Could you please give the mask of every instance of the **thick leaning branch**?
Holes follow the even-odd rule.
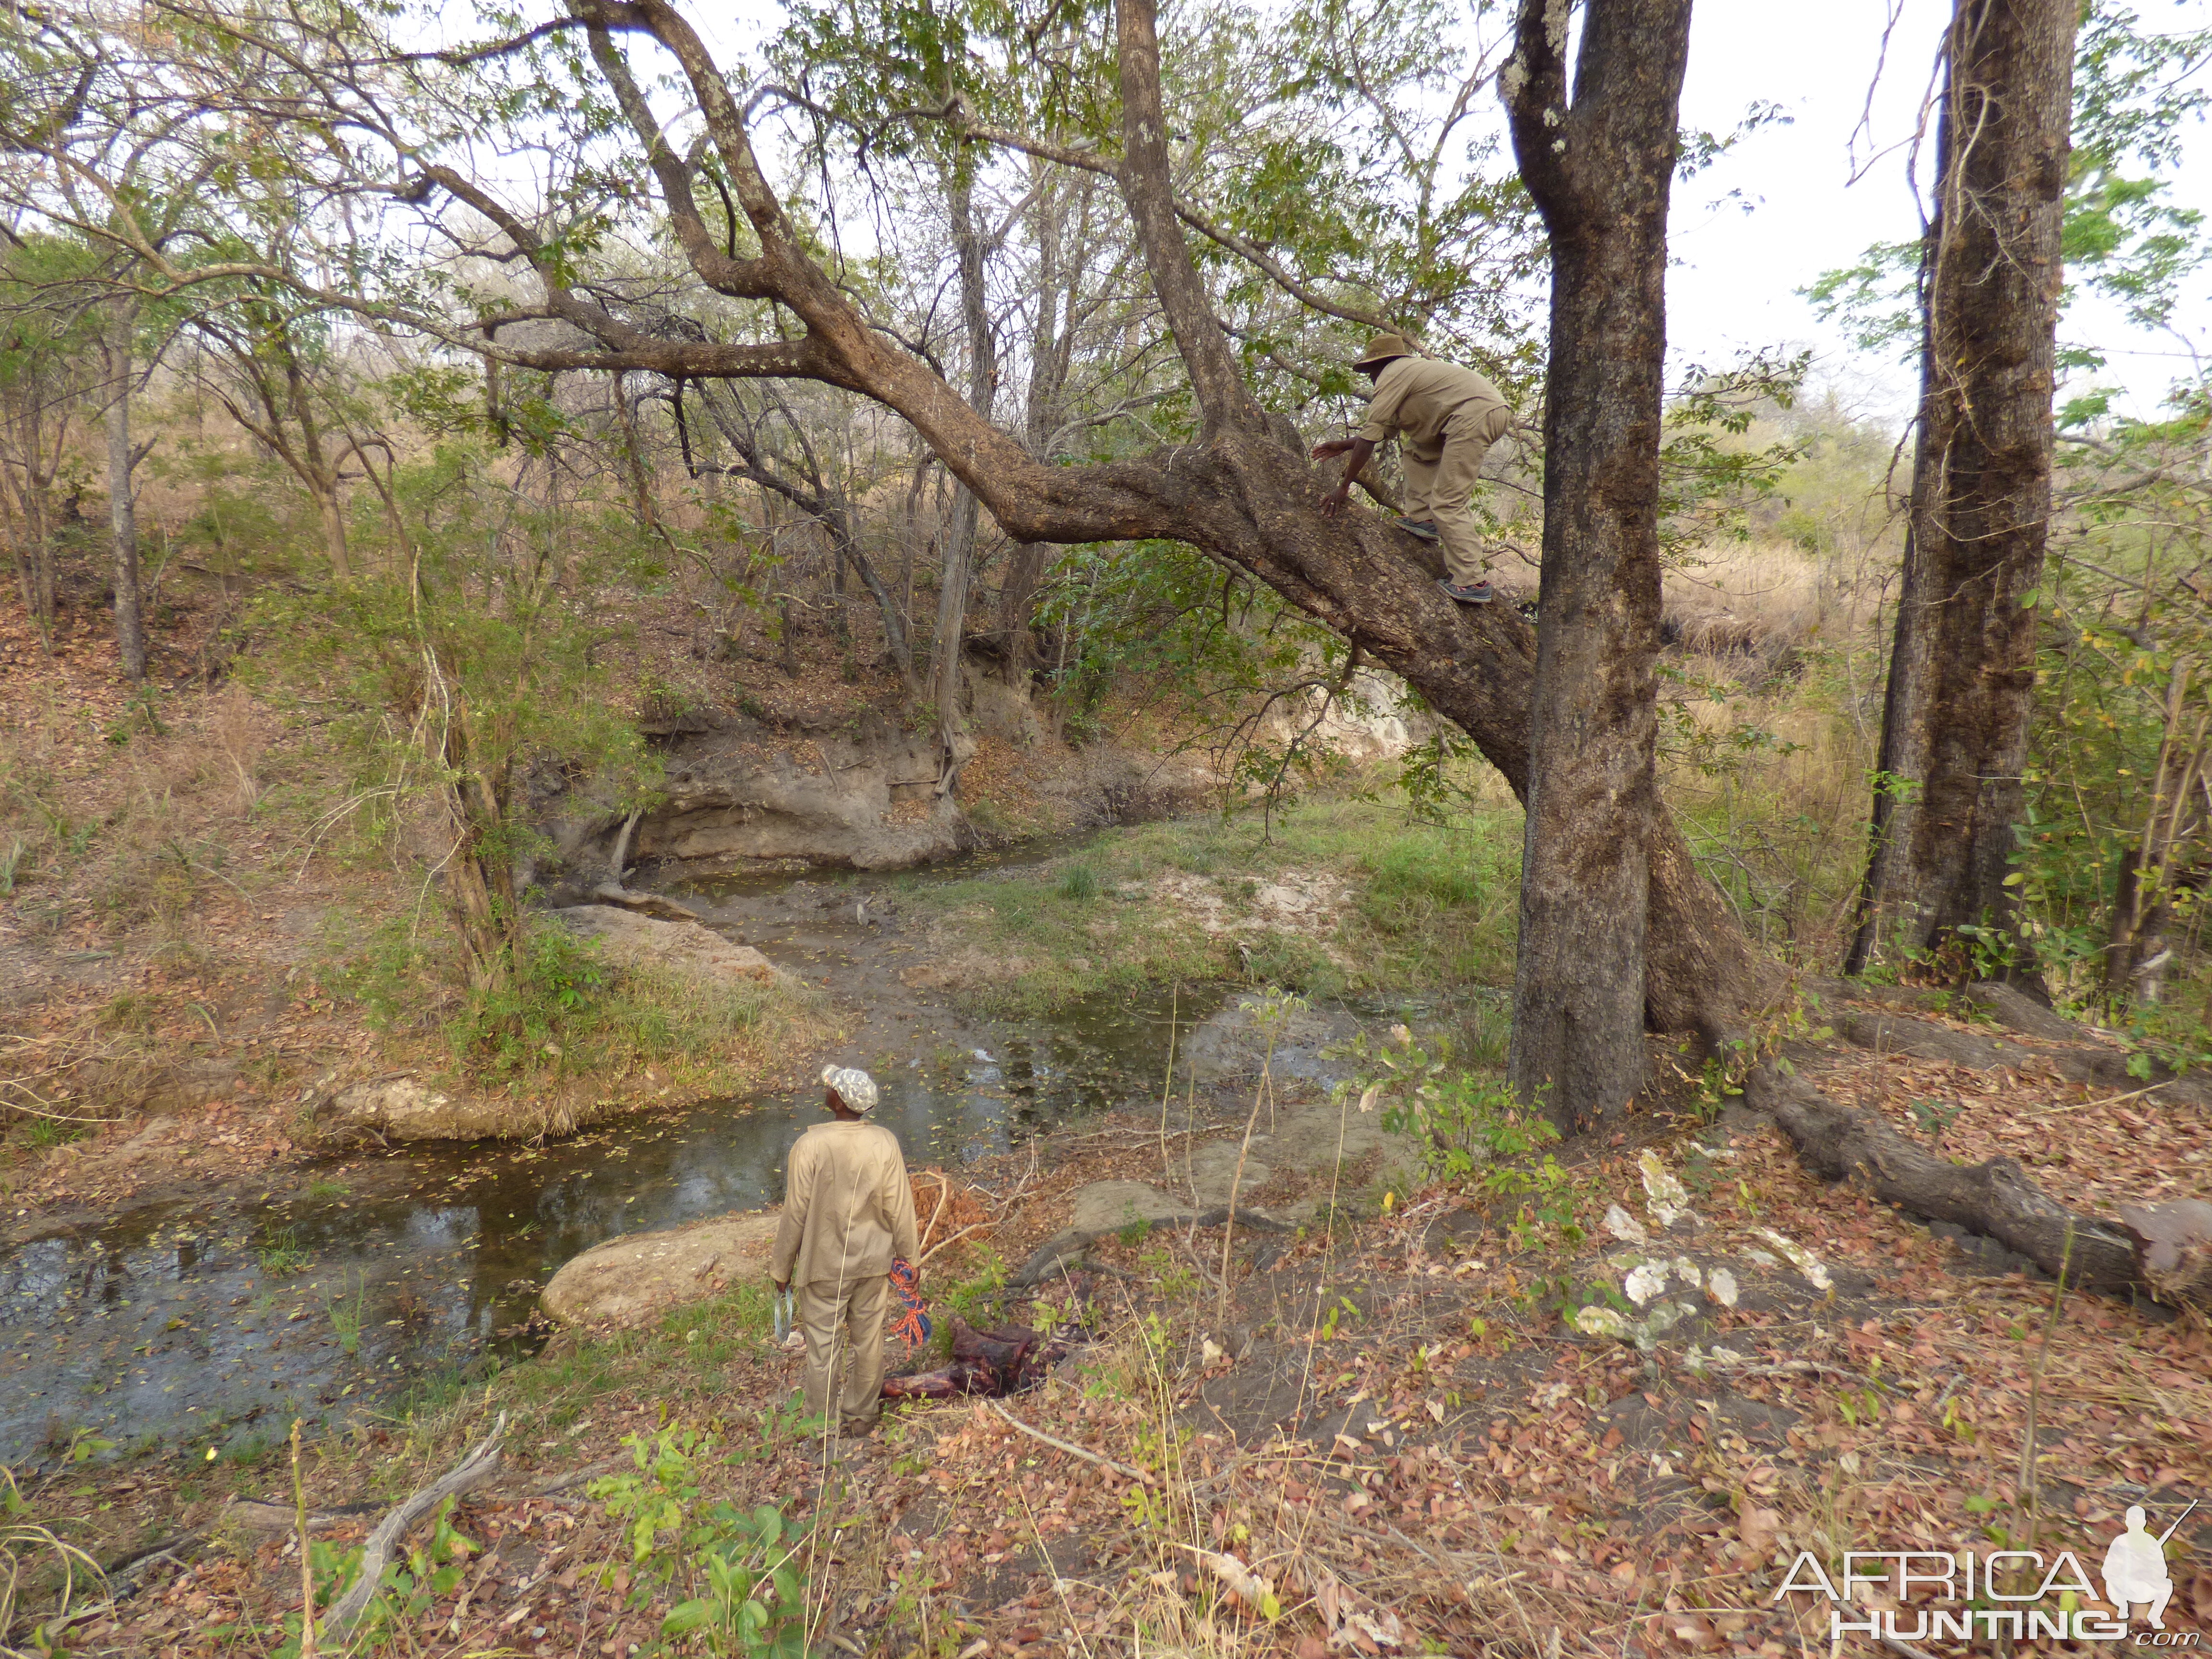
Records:
[[[1368,513],[1324,520],[1317,510],[1322,490],[1304,456],[1285,443],[1244,383],[1184,242],[1170,188],[1152,5],[1131,0],[1120,8],[1125,160],[1119,175],[1148,270],[1207,418],[1206,441],[1128,460],[1081,467],[1047,467],[978,414],[939,374],[884,337],[797,246],[787,219],[760,180],[741,115],[697,36],[665,0],[571,0],[574,9],[611,28],[643,30],[672,52],[684,71],[714,143],[733,178],[750,173],[738,192],[781,301],[805,324],[808,351],[831,367],[805,375],[856,389],[898,412],[1018,543],[1176,538],[1250,574],[1407,681],[1437,712],[1463,727],[1518,794],[1528,783],[1528,719],[1535,650],[1528,625],[1508,606],[1467,612],[1437,591],[1435,556]],[[1656,1028],[1717,1038],[1765,1002],[1779,972],[1757,957],[1664,815],[1651,844],[1647,1012]]]

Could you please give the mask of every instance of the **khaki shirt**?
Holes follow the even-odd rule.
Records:
[[[1408,356],[1395,359],[1382,368],[1358,437],[1378,445],[1394,435],[1402,435],[1407,448],[1419,457],[1431,459],[1442,452],[1447,427],[1463,413],[1474,421],[1508,407],[1495,386],[1480,374],[1458,365],[1436,360]]]
[[[889,1273],[894,1255],[914,1261],[919,1249],[912,1194],[897,1139],[889,1129],[872,1123],[834,1121],[811,1125],[793,1146],[789,1158],[786,1195],[771,1257],[771,1279],[777,1283],[846,1285]]]

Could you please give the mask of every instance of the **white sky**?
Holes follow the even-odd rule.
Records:
[[[1906,180],[1907,149],[1949,5],[1939,0],[1904,0],[1873,103],[1869,137],[1852,137],[1866,108],[1888,10],[1881,0],[1697,0],[1683,111],[1685,125],[1728,131],[1754,98],[1781,102],[1795,124],[1757,131],[1705,173],[1676,183],[1671,234],[1676,265],[1669,276],[1669,340],[1677,364],[1723,365],[1758,347],[1791,342],[1817,351],[1816,376],[1835,380],[1860,412],[1901,420],[1914,401],[1913,370],[1858,355],[1796,294],[1827,270],[1849,264],[1872,242],[1910,240],[1919,223]],[[2087,294],[2076,299],[2062,327],[2063,339],[2099,346],[2109,357],[2098,382],[2124,390],[2123,406],[2136,415],[2152,415],[2171,380],[2191,368],[2182,341],[2133,329],[2111,304]],[[2212,136],[2196,127],[2188,135],[2189,161],[2171,186],[2171,199],[2212,213]],[[2209,0],[2134,0],[2140,15],[2162,33],[2204,27],[2212,19]],[[2195,341],[2212,336],[2212,274],[2199,274],[2179,327]],[[1714,204],[1734,190],[1754,205]],[[1848,185],[1856,159],[1866,175]],[[1932,134],[1922,172],[1932,164]]]

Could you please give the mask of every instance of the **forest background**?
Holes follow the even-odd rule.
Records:
[[[99,13],[23,26],[10,106],[4,500],[29,663],[106,609],[133,713],[98,721],[114,747],[162,720],[160,686],[240,677],[260,704],[325,726],[349,762],[294,805],[355,845],[440,867],[464,997],[507,996],[507,962],[530,949],[513,873],[532,834],[513,806],[520,768],[550,763],[585,778],[613,821],[657,799],[658,762],[635,721],[740,704],[817,665],[939,744],[928,813],[963,818],[972,676],[1002,683],[1062,740],[1150,720],[1142,743],[1204,749],[1226,792],[1282,789],[1327,758],[1301,734],[1329,702],[1412,714],[1425,733],[1405,773],[1421,811],[1480,787],[1481,764],[1394,681],[1352,675],[1341,641],[1259,583],[1163,538],[1057,546],[1005,537],[896,415],[823,384],[571,368],[577,325],[520,278],[517,237],[639,338],[766,342],[781,331],[776,302],[699,296],[646,191],[653,167],[628,132],[647,93],[558,33],[478,55],[455,15],[420,19],[442,46],[401,53],[336,19],[287,44],[216,17],[163,11],[159,27]],[[1051,465],[1110,461],[1195,430],[1189,386],[1093,151],[1113,110],[1093,18],[802,6],[751,42],[744,83],[807,240],[861,310]],[[1357,418],[1356,346],[1384,320],[1493,375],[1522,411],[1486,496],[1508,588],[1534,592],[1545,241],[1487,93],[1508,45],[1503,13],[1330,6],[1284,15],[1202,8],[1175,21],[1164,70],[1178,130],[1173,165],[1206,283],[1256,393],[1318,437]],[[1910,238],[1814,281],[1807,295],[1859,360],[1771,346],[1734,364],[1676,362],[1667,436],[1667,773],[1700,865],[1759,943],[1801,965],[1833,964],[1850,927],[1909,471],[1893,402],[1844,392],[1857,367],[1914,356]],[[2051,990],[2180,1059],[2204,1048],[2196,894],[2204,805],[2196,645],[2202,385],[2112,363],[2069,322],[2028,804],[2013,883]],[[2202,36],[2111,6],[2085,13],[2076,64],[2066,292],[2097,337],[2190,340],[2202,253],[2200,216],[2174,185],[2201,107]],[[58,878],[84,859],[133,864],[99,902],[136,919],[190,902],[129,889],[207,884],[189,854],[162,860],[68,801],[42,755],[86,711],[49,703],[46,732],[11,732],[6,887],[33,937],[90,920]],[[1731,131],[1686,134],[1678,198],[1789,115],[1755,100]],[[1855,159],[1927,170],[1925,123],[1851,135]],[[658,606],[690,635],[672,653],[639,633],[640,605]],[[1881,60],[1893,99],[1910,24],[1892,19]],[[251,89],[277,68],[301,78],[272,104]],[[476,352],[496,313],[509,352]],[[1753,209],[1739,182],[1705,210]]]
[[[1210,806],[1234,830],[1165,830],[927,932],[936,986],[1030,1006],[1150,981],[1225,978],[1285,995],[1429,992],[1464,1008],[1449,1125],[1541,1142],[1491,1079],[1513,1040],[1500,1001],[1532,999],[1532,911],[1516,872],[1612,833],[1596,820],[1554,838],[1523,822],[1546,650],[1650,554],[1652,615],[1622,605],[1635,697],[1666,805],[1636,793],[1619,846],[1638,904],[1612,1097],[1551,1108],[1568,1130],[1615,1115],[1655,1055],[1710,1117],[1739,1089],[1812,1113],[1768,1057],[1808,1024],[1780,983],[2016,983],[2122,1046],[2133,1094],[2212,1060],[2212,716],[2203,538],[2211,397],[2193,355],[2206,250],[2191,170],[2212,39],[2197,9],[2021,5],[2068,47],[2040,86],[2072,142],[2049,193],[2065,266],[2056,371],[2025,399],[2054,457],[2031,563],[1989,611],[2027,654],[2004,684],[2026,735],[1988,905],[1927,935],[1869,905],[1869,820],[1911,810],[1926,784],[1882,760],[1912,524],[1936,522],[1913,448],[1944,386],[1941,121],[1958,83],[1905,13],[1860,19],[1895,105],[1837,159],[1903,173],[1921,216],[1803,286],[1842,356],[1783,338],[1661,359],[1649,550],[1562,557],[1559,479],[1592,457],[1561,408],[1617,367],[1546,313],[1577,243],[1509,63],[1541,57],[1543,8],[1344,1],[1150,7],[793,3],[739,39],[700,34],[659,0],[581,0],[549,15],[161,3],[16,12],[0,21],[0,526],[12,557],[0,796],[9,1179],[22,1200],[155,1093],[258,1100],[269,1122],[346,1078],[409,1071],[491,1102],[510,1134],[566,1127],[587,1104],[746,1091],[814,1040],[819,1004],[779,990],[697,994],[605,960],[544,914],[578,898],[636,904],[630,861],[677,877],[715,742],[826,791],[847,756],[896,774],[865,835],[811,849],[826,862],[900,864],[1128,816]],[[1504,603],[1457,615],[1388,522],[1399,478],[1386,459],[1348,525],[1322,526],[1303,448],[1360,420],[1359,347],[1386,327],[1491,376],[1518,411],[1480,499]],[[1101,951],[1096,912],[1144,859],[1237,898],[1293,860],[1340,932],[1239,941],[1167,906]],[[1735,167],[1791,115],[1747,83],[1706,131],[1648,99],[1680,212],[1761,215]],[[2142,1270],[2118,1233],[2059,1208],[1996,1212],[1966,1217],[2079,1285],[2135,1285]],[[177,1054],[260,1018],[266,1043],[198,1077]],[[1679,7],[1606,4],[1575,15],[1667,21]],[[1693,311],[1755,272],[1705,270]],[[1918,1098],[1890,1115],[1942,1147]]]

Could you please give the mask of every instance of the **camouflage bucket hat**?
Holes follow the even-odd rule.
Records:
[[[836,1091],[849,1109],[864,1115],[871,1113],[878,1103],[878,1089],[873,1079],[866,1073],[857,1068],[826,1066],[821,1073],[821,1080],[828,1087]]]

